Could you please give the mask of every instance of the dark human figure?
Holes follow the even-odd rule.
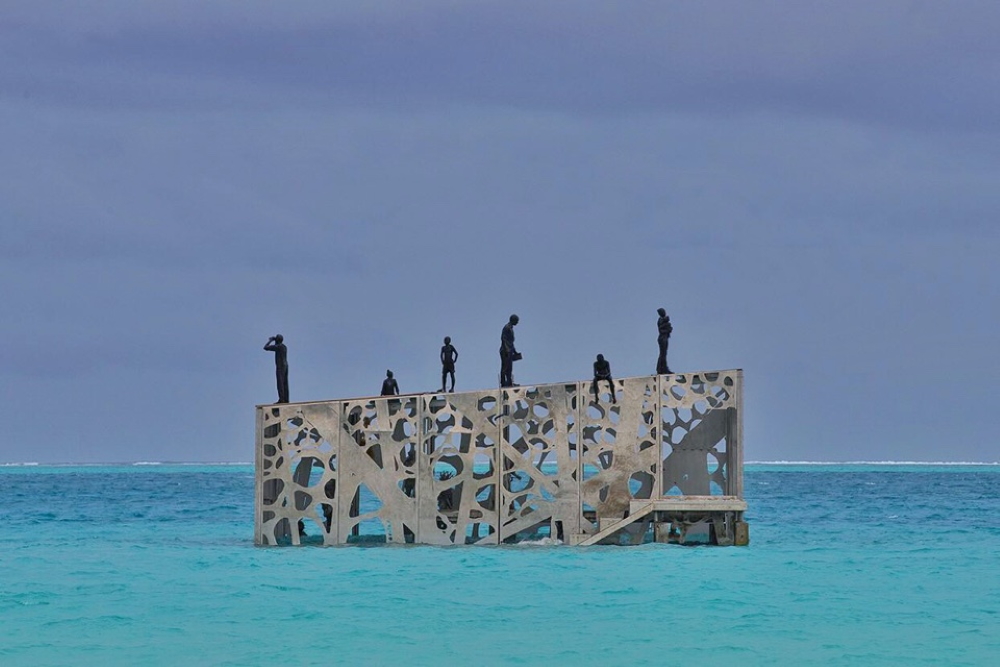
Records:
[[[289,403],[289,397],[287,348],[283,343],[283,337],[280,333],[269,338],[263,350],[274,352],[278,397],[277,403]]]
[[[657,362],[657,374],[668,374],[672,373],[667,362],[667,358],[669,339],[672,332],[672,326],[669,318],[664,308],[659,308],[658,311],[659,316],[657,321],[659,354]]]
[[[394,378],[391,370],[386,370],[386,378],[383,382],[381,392],[381,396],[388,396],[399,395],[399,390],[397,381]]]
[[[508,323],[502,328],[500,354],[501,360],[500,383],[500,387],[508,387],[517,386],[513,384],[512,370],[513,362],[521,358],[514,345],[514,327],[519,323],[519,319],[516,314],[512,314],[509,319]]]
[[[451,381],[451,387],[450,392],[453,393],[455,384],[455,364],[458,358],[458,354],[457,350],[451,343],[451,338],[446,336],[444,339],[444,344],[441,349],[440,358],[442,365],[442,378],[441,387],[439,391],[443,393],[447,385],[446,380],[447,376],[450,375]]]
[[[602,354],[598,354],[593,366],[594,368],[594,375],[592,387],[596,403],[599,399],[599,381],[604,380],[608,382],[612,403],[616,403],[616,398],[613,377],[612,379],[610,363],[606,361]]]

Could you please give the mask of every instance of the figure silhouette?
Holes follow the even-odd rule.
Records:
[[[446,379],[450,374],[451,382],[451,388],[450,390],[453,394],[455,383],[455,364],[458,358],[458,354],[457,350],[451,343],[451,338],[446,336],[444,339],[444,344],[441,349],[440,358],[442,365],[442,379],[440,392],[445,392],[446,384]]]
[[[593,366],[594,370],[594,375],[592,387],[596,403],[599,401],[599,381],[604,380],[608,382],[612,403],[616,403],[616,399],[614,383],[611,373],[610,363],[606,361],[602,354],[598,354]]]
[[[386,378],[383,382],[381,392],[381,396],[390,396],[399,394],[399,389],[397,381],[394,378],[391,370],[386,370]]]
[[[659,308],[658,311],[659,316],[657,321],[659,354],[657,362],[657,374],[669,374],[672,372],[669,368],[667,358],[669,339],[672,332],[672,326],[669,318],[664,308]]]
[[[263,349],[266,351],[274,352],[278,398],[277,403],[289,403],[289,397],[287,348],[283,343],[283,337],[280,333],[269,338]]]
[[[522,357],[517,351],[514,344],[514,328],[519,322],[519,318],[516,314],[512,314],[509,319],[508,323],[502,328],[500,354],[501,360],[500,383],[500,387],[510,387],[514,386],[512,374],[512,366],[514,361],[518,360]]]

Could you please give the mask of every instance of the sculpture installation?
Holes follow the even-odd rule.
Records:
[[[591,381],[504,388],[473,392],[424,394],[257,406],[255,542],[261,545],[310,542],[332,545],[369,541],[436,544],[498,544],[559,537],[571,544],[635,544],[651,540],[745,544],[742,460],[742,370],[727,370],[609,380],[618,403],[590,401]],[[306,537],[294,528],[303,521]]]

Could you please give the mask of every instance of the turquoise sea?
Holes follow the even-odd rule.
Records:
[[[0,469],[0,665],[326,665],[543,664],[600,665],[692,664],[993,665],[1000,656],[1000,465],[763,465],[747,466],[746,485],[752,543],[748,548],[662,546],[577,548],[560,546],[462,547],[394,546],[255,548],[252,544],[253,472],[251,466],[7,466]]]

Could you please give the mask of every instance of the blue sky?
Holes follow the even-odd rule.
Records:
[[[82,4],[14,2],[0,10],[0,271],[7,343],[0,350],[0,386],[9,419],[0,440],[0,461],[250,461],[254,405],[274,399],[273,363],[260,346],[275,332],[287,337],[293,401],[376,394],[386,368],[393,368],[403,391],[432,390],[439,382],[437,352],[445,334],[459,347],[458,389],[496,386],[500,329],[511,312],[518,312],[519,383],[587,378],[595,353],[605,353],[618,377],[655,371],[656,307],[668,308],[674,323],[670,365],[676,370],[744,368],[748,460],[999,460],[989,386],[1000,370],[996,350],[1000,192],[1000,7],[996,3],[562,2],[92,2]]]

